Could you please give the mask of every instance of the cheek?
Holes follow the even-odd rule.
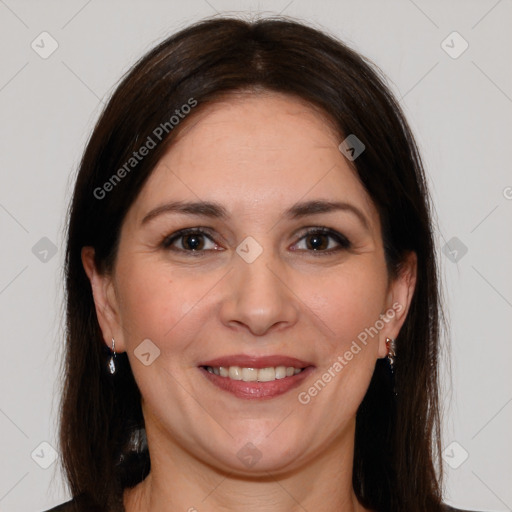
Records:
[[[387,272],[378,259],[360,257],[360,263],[342,266],[314,290],[315,299],[307,303],[330,329],[331,334],[315,345],[319,365],[316,377],[305,386],[299,389],[298,400],[304,407],[310,421],[324,424],[333,437],[340,427],[355,417],[357,410],[363,399],[373,374],[378,353],[378,333],[372,331],[382,312],[385,301],[387,286]],[[304,288],[302,296],[308,296],[308,291]]]
[[[341,268],[339,272],[334,272],[325,282],[322,287],[325,291],[317,290],[309,296],[314,297],[309,304],[315,310],[329,328],[332,336],[335,341],[332,349],[340,350],[358,338],[361,333],[375,325],[384,308],[387,285],[387,275],[385,269],[377,261],[371,264],[354,265],[350,268]],[[302,296],[307,296],[307,289]]]
[[[132,354],[143,340],[150,339],[160,350],[160,362],[165,362],[167,368],[177,370],[183,363],[184,356],[194,358],[197,349],[195,346],[202,337],[206,325],[215,320],[218,310],[218,301],[215,300],[222,285],[221,280],[225,272],[205,271],[172,267],[153,255],[136,255],[131,258],[126,258],[123,262],[119,261],[118,267],[121,322],[127,349]]]
[[[203,286],[197,282],[193,285],[187,286],[184,279],[179,277],[164,266],[154,264],[141,258],[140,260],[131,264],[127,262],[119,267],[119,276],[127,276],[120,279],[119,289],[122,300],[120,304],[121,322],[126,338],[127,346],[132,350],[144,339],[149,338],[162,347],[164,340],[173,338],[173,346],[178,350],[181,337],[174,336],[177,331],[182,332],[187,323],[182,321],[192,311],[200,298]]]
[[[183,375],[185,358],[190,352],[190,348],[198,337],[201,322],[197,315],[204,314],[204,306],[201,299],[212,286],[208,279],[203,280],[190,278],[164,265],[141,258],[136,261],[119,268],[119,276],[124,271],[125,279],[121,279],[119,290],[122,300],[120,309],[122,330],[130,363],[135,379],[144,399],[148,403],[155,414],[165,416],[165,412],[159,409],[162,403],[171,408],[184,408],[190,397],[173,377],[178,374]],[[140,357],[148,351],[151,355],[145,361]],[[157,348],[147,342],[148,338]]]

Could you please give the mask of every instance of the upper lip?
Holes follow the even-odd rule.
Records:
[[[262,368],[282,366],[288,367],[303,368],[313,365],[311,363],[292,357],[282,355],[262,356],[260,357],[241,354],[236,355],[232,355],[220,357],[200,363],[198,366],[223,367],[237,366],[241,367],[261,369]]]

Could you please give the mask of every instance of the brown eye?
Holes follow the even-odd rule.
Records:
[[[181,230],[165,238],[162,242],[162,247],[166,249],[180,252],[197,253],[204,252],[217,249],[218,247],[209,234],[208,234],[199,228],[188,228],[190,229]]]
[[[308,249],[315,250],[326,250],[329,244],[328,237],[324,234],[313,234],[306,236],[306,245]]]
[[[342,234],[327,228],[314,228],[305,233],[301,238],[298,244],[298,249],[308,252],[313,252],[329,254],[345,249],[349,249],[351,245],[350,241],[344,236]]]
[[[186,235],[182,237],[182,245],[184,249],[201,250],[204,246],[204,239],[203,235],[192,234],[190,235]]]

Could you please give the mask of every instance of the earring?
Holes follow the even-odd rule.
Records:
[[[390,338],[386,338],[387,353],[387,357],[389,362],[391,371],[395,370],[394,369],[394,364],[396,356],[395,345],[395,340],[394,340]]]
[[[115,341],[113,337],[112,339],[112,354],[109,361],[108,366],[109,370],[112,375],[115,374],[116,370],[116,368],[114,358],[116,357],[115,346]]]

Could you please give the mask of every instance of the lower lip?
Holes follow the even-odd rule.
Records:
[[[231,393],[239,398],[246,399],[269,399],[283,394],[299,386],[309,375],[314,369],[313,365],[304,369],[298,374],[285,378],[267,382],[245,382],[241,380],[234,380],[228,377],[222,377],[209,372],[203,367],[199,368],[208,379],[215,385],[223,390]]]

